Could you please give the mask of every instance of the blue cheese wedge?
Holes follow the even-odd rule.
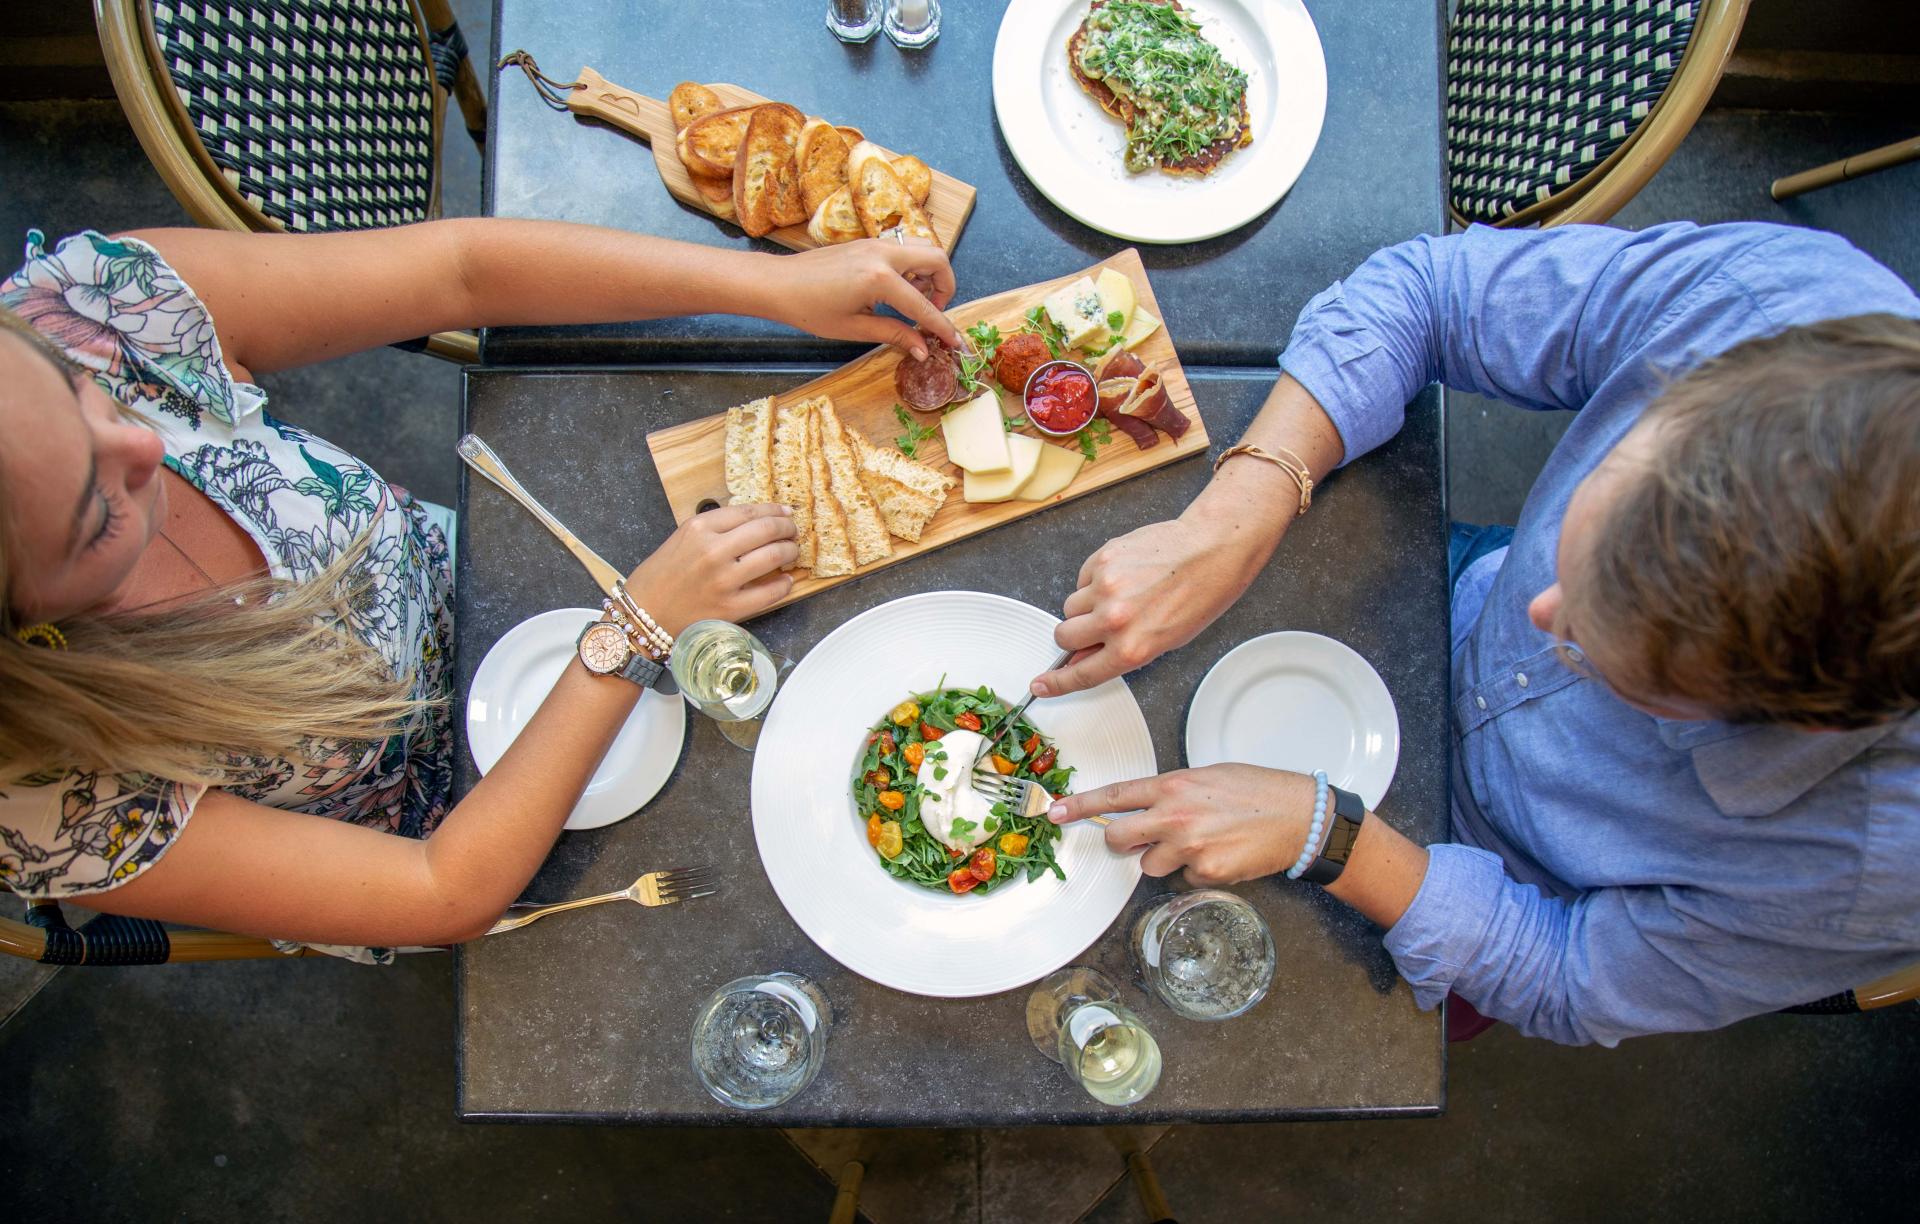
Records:
[[[1104,340],[1108,333],[1105,320],[1106,313],[1096,284],[1090,277],[1082,276],[1071,284],[1047,296],[1042,303],[1047,315],[1063,331],[1068,348],[1083,348],[1094,342]]]

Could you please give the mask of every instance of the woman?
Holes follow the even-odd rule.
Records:
[[[944,254],[930,246],[865,241],[788,257],[723,251],[578,225],[485,219],[323,237],[176,231],[71,238],[49,253],[32,233],[25,267],[0,286],[0,878],[15,892],[112,912],[251,933],[381,960],[393,946],[453,943],[486,931],[535,871],[642,689],[572,663],[520,738],[469,796],[452,804],[450,555],[425,508],[351,456],[269,415],[253,376],[446,329],[725,312],[756,315],[831,337],[923,346],[915,327],[958,345],[942,310],[955,288]],[[749,618],[786,595],[795,529],[783,506],[750,504],[700,514],[672,534],[627,579],[633,601],[669,636],[701,617]],[[884,302],[916,326],[871,313]]]

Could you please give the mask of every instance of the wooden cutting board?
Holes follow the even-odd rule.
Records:
[[[578,84],[565,98],[569,111],[608,123],[650,144],[662,181],[675,198],[705,215],[712,215],[676,150],[676,131],[666,102],[611,84],[588,67],[580,70]],[[939,170],[925,154],[910,150],[932,167],[932,187],[925,207],[941,248],[951,251],[975,206],[976,188]],[[803,225],[775,228],[766,238],[796,251],[818,247]],[[734,84],[714,83],[709,86],[727,107],[764,103],[770,100]],[[842,117],[829,121],[859,127],[858,123]],[[900,155],[897,151],[885,150],[889,159]],[[715,217],[716,224],[734,224]]]
[[[1008,335],[1019,328],[1026,313],[1055,289],[1110,266],[1128,277],[1136,291],[1137,307],[1162,320],[1162,326],[1133,350],[1151,367],[1160,371],[1173,403],[1193,424],[1177,443],[1162,433],[1156,445],[1143,451],[1120,430],[1062,493],[1045,502],[966,503],[962,498],[961,471],[948,462],[940,432],[918,443],[916,457],[953,477],[957,483],[918,543],[892,538],[893,553],[846,576],[821,579],[801,570],[785,605],[886,566],[1208,450],[1209,436],[1137,250],[1129,248],[1090,268],[952,308],[947,313],[961,330],[979,321],[992,322]],[[721,413],[650,433],[646,439],[676,521],[685,522],[706,503],[724,504],[728,498],[724,468],[725,413]],[[825,375],[774,396],[776,404],[823,395],[830,397],[841,419],[879,446],[892,446],[903,431],[893,412],[898,399],[893,377],[900,352],[885,345]],[[938,424],[938,413],[912,413],[918,425]],[[1002,389],[1003,411],[1012,412],[1019,400]]]

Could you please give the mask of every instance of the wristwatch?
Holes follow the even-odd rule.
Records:
[[[1361,825],[1366,815],[1365,805],[1356,794],[1336,788],[1329,788],[1333,799],[1331,826],[1320,854],[1299,878],[1305,881],[1322,885],[1330,884],[1341,876],[1358,837]]]
[[[595,620],[587,624],[577,639],[576,645],[581,662],[591,672],[601,675],[614,675],[645,688],[654,687],[665,670],[662,662],[637,649],[626,631],[612,620]]]

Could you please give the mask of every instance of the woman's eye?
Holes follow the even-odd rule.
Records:
[[[102,523],[90,542],[90,547],[96,547],[104,543],[117,533],[121,517],[116,504],[104,491],[96,490],[102,506]]]

